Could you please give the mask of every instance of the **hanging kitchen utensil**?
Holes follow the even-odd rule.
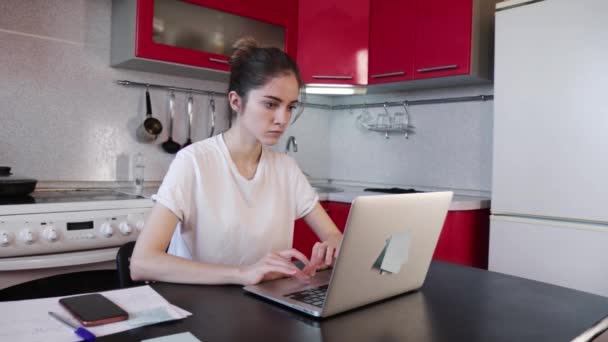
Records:
[[[215,110],[216,112],[215,101],[212,93],[210,96],[209,104],[210,108],[210,123],[211,127],[209,137],[212,137],[214,133],[215,129],[215,117],[216,115]]]
[[[33,192],[37,183],[37,180],[29,178],[15,176],[10,172],[11,168],[4,166],[0,166],[0,197],[21,197],[26,196],[32,192]]]
[[[404,128],[404,135],[405,139],[409,139],[409,131],[410,127],[409,123],[410,119],[410,115],[408,109],[409,103],[406,101],[405,100],[403,104],[404,110],[404,119],[402,123]]]
[[[175,95],[172,90],[169,97],[169,136],[167,140],[161,145],[164,150],[168,153],[175,154],[181,149],[181,145],[172,139],[173,127],[174,113]]]
[[[152,116],[152,109],[149,91],[149,87],[147,85],[145,94],[146,98],[146,117],[143,123],[137,128],[136,135],[137,139],[141,142],[148,143],[154,141],[162,131],[162,125],[160,121]]]
[[[182,147],[185,147],[191,144],[192,144],[191,136],[192,132],[193,114],[193,97],[191,93],[189,93],[187,101],[187,106],[188,126],[188,134],[186,142],[184,143]]]

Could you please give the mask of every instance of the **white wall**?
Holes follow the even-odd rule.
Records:
[[[329,122],[332,111],[322,109],[306,108],[302,114],[293,125],[289,127],[275,148],[276,150],[285,151],[287,139],[291,136],[295,136],[298,146],[298,152],[294,152],[290,151],[289,154],[295,158],[303,172],[313,178],[321,178],[325,179],[330,177],[331,153],[330,145],[332,132],[330,130]],[[307,96],[306,101],[311,103],[320,104],[331,105],[333,101],[331,98],[319,96]]]
[[[485,101],[409,106],[410,120],[416,132],[407,139],[398,135],[391,135],[389,139],[385,138],[383,133],[368,131],[357,126],[356,119],[362,110],[343,110],[335,111],[330,114],[330,175],[332,179],[409,185],[415,187],[446,188],[458,190],[489,191],[491,186],[492,136],[493,101]],[[492,94],[492,87],[488,85],[414,91],[384,95],[369,95],[357,98],[338,98],[335,104],[414,100]],[[389,107],[389,113],[404,112],[403,107]],[[371,115],[384,111],[384,108],[369,108]]]
[[[159,145],[168,138],[166,129],[155,144],[142,144],[135,140],[134,132],[144,117],[144,89],[119,86],[113,82],[119,79],[212,90],[225,92],[227,84],[120,69],[109,68],[111,17],[111,0],[31,0],[14,2],[0,1],[0,104],[0,164],[13,166],[15,173],[49,181],[117,181],[129,179],[131,158],[136,152],[143,151],[146,161],[146,180],[161,180],[173,156],[163,152]],[[303,170],[314,177],[353,181],[486,191],[490,190],[492,102],[482,103],[475,102],[437,105],[411,106],[412,121],[417,133],[408,140],[396,136],[387,140],[379,133],[362,131],[356,128],[355,119],[360,111],[335,111],[307,108],[303,115],[286,133],[276,148],[284,151],[286,138],[291,134],[297,137],[299,152],[294,154]],[[306,101],[328,104],[355,103],[485,94],[492,93],[492,86],[481,86],[418,91],[397,94],[334,98],[310,97]],[[207,130],[208,112],[206,96],[196,96],[194,139],[201,139]],[[153,111],[167,127],[167,92],[152,90]],[[181,142],[185,141],[185,94],[177,93],[177,113],[179,118],[174,136]],[[225,114],[226,100],[217,100],[219,113]],[[219,125],[225,127],[225,116],[220,116]]]
[[[136,142],[134,132],[146,113],[143,88],[129,88],[113,83],[119,79],[212,90],[224,92],[227,84],[118,69],[109,67],[110,54],[111,0],[28,0],[28,1],[0,1],[0,104],[0,164],[14,166],[14,172],[41,180],[66,181],[106,181],[125,180],[129,178],[131,157],[140,150],[145,156],[146,180],[161,180],[173,156],[162,151],[158,145],[167,139],[168,128],[153,145]],[[195,120],[194,139],[202,138],[207,130],[207,97],[195,96]],[[167,126],[167,91],[151,90],[153,113]],[[175,135],[180,142],[186,141],[185,93],[178,93],[176,111],[180,121],[176,123]],[[217,100],[217,108],[223,111],[227,108],[224,100]],[[220,126],[226,125],[223,116],[219,121]]]

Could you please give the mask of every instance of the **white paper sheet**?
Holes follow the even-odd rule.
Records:
[[[201,341],[189,332],[183,332],[185,333],[174,334],[150,339],[142,340],[142,342],[201,342]]]
[[[80,339],[72,330],[49,315],[48,311],[53,311],[77,324],[77,321],[59,304],[58,299],[64,297],[53,297],[40,299],[5,302],[0,302],[0,341],[22,342],[63,341],[79,341]],[[129,313],[129,319],[125,321],[87,328],[97,336],[102,336],[143,326],[166,321],[182,319],[192,314],[171,304],[149,286],[131,288],[103,292],[99,292],[117,304]]]

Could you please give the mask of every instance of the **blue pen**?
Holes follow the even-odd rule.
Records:
[[[51,316],[62,323],[63,323],[73,329],[74,329],[74,333],[88,342],[92,342],[95,341],[96,337],[93,333],[83,327],[80,327],[71,323],[67,320],[54,312],[48,312],[50,316]]]

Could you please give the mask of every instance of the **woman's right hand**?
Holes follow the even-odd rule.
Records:
[[[297,250],[292,248],[290,249],[269,253],[257,262],[254,264],[242,267],[240,269],[242,284],[247,285],[257,284],[263,281],[279,278],[281,275],[286,276],[295,276],[299,279],[304,280],[308,280],[310,276],[302,272],[296,265],[291,262],[291,258],[295,258],[303,262],[306,266],[310,265],[310,261],[302,253]]]

